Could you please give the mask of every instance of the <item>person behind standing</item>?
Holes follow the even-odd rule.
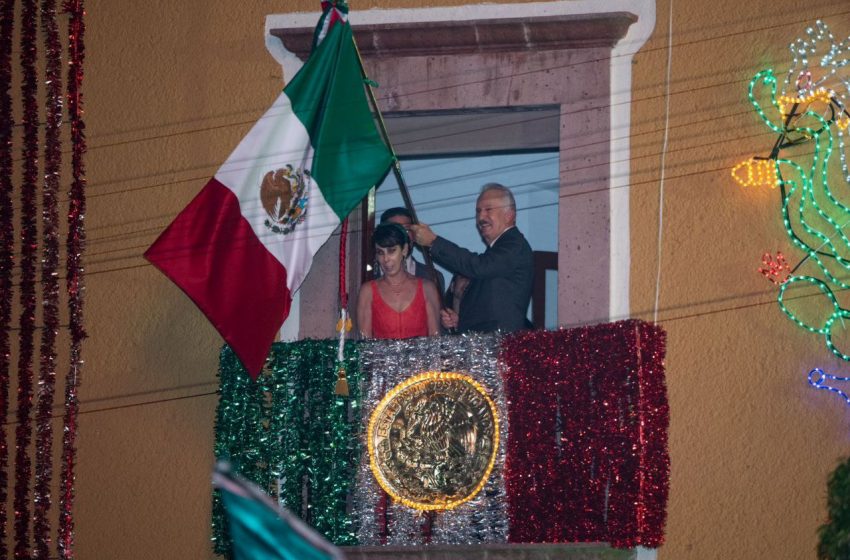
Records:
[[[459,313],[461,300],[469,282],[468,278],[459,274],[454,274],[445,293],[443,302],[445,307],[452,310],[457,314]]]

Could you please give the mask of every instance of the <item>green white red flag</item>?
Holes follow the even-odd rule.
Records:
[[[181,288],[207,316],[253,377],[259,375],[277,331],[289,313],[292,296],[307,275],[314,255],[367,192],[385,176],[393,160],[392,153],[378,133],[364,90],[364,81],[343,2],[324,2],[312,55],[209,182],[145,253],[145,257]]]
[[[344,560],[345,556],[340,549],[333,545],[291,512],[281,507],[255,485],[234,473],[227,464],[218,463],[213,475],[213,484],[221,493],[227,519],[227,525],[232,547],[233,559],[238,560]]]

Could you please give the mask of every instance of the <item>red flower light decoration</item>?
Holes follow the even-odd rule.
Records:
[[[777,252],[774,260],[770,252],[766,252],[762,257],[763,266],[758,269],[761,274],[772,283],[776,285],[782,285],[787,281],[790,275],[790,268],[784,256],[781,252]]]

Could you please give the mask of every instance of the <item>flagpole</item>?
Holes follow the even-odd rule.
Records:
[[[381,136],[388,147],[393,157],[393,171],[398,183],[401,195],[405,206],[411,215],[412,223],[418,224],[419,222],[409,191],[401,171],[400,163],[388,134],[383,118],[372,89],[372,82],[366,75],[362,57],[352,34],[352,39],[369,100],[377,119]],[[439,289],[440,284],[437,280],[438,276],[431,256],[429,247],[419,247],[422,251],[426,265],[434,283]],[[445,293],[439,293],[441,306],[445,307]]]

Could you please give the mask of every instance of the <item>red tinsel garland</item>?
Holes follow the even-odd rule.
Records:
[[[37,6],[35,0],[23,0],[21,10],[20,58],[22,78],[21,93],[23,116],[22,176],[20,197],[21,203],[20,235],[21,273],[19,299],[20,303],[17,412],[14,501],[15,531],[14,558],[19,559],[29,558],[30,485],[32,465],[29,450],[31,439],[31,413],[33,393],[33,371],[32,367],[36,304],[36,292],[35,287],[37,255],[36,195],[38,168],[38,118],[36,62]]]
[[[11,59],[14,13],[14,0],[0,0],[0,504],[6,504],[8,496],[8,474],[9,454],[6,427],[9,405],[10,363],[10,331],[12,307],[12,270],[14,262],[14,236],[12,194],[12,128],[13,124],[11,98],[9,92],[12,74],[11,69]],[[8,558],[7,532],[8,528],[8,521],[5,507],[0,507],[0,558]]]
[[[663,540],[670,463],[666,445],[668,414],[663,365],[665,338],[661,328],[635,320],[616,323],[553,332],[535,331],[506,337],[499,356],[506,368],[504,378],[508,401],[509,431],[505,477],[511,542],[608,542],[617,547],[659,546]]]
[[[54,400],[56,377],[56,338],[59,325],[59,285],[57,273],[59,262],[59,216],[57,203],[60,177],[61,155],[60,128],[62,123],[63,97],[61,78],[61,47],[56,19],[56,0],[41,0],[41,25],[45,49],[46,119],[44,147],[44,185],[42,195],[42,233],[43,245],[41,278],[42,290],[42,322],[39,373],[39,386],[36,413],[36,428],[33,539],[35,558],[46,558],[50,556],[50,534],[51,484],[53,471],[52,444],[53,433],[51,416]]]
[[[67,285],[71,344],[70,351],[70,365],[65,382],[65,412],[63,422],[63,441],[58,550],[60,557],[66,560],[73,558],[74,530],[73,512],[74,496],[74,472],[76,453],[76,438],[79,407],[78,390],[83,361],[81,356],[82,342],[86,336],[83,326],[83,277],[82,254],[85,242],[85,173],[83,158],[86,148],[82,104],[82,92],[84,49],[84,12],[83,0],[66,0],[63,7],[69,14],[68,78],[67,89],[68,111],[71,130],[71,164],[73,177],[69,195],[67,250]]]
[[[666,521],[666,506],[669,488],[670,459],[668,449],[669,406],[667,400],[664,364],[666,352],[666,333],[659,326],[640,323],[636,333],[639,338],[636,344],[643,350],[639,356],[638,371],[642,405],[640,431],[640,441],[644,451],[641,455],[640,471],[641,477],[640,500],[637,507],[640,544],[644,546],[657,547],[664,543],[664,529]]]

